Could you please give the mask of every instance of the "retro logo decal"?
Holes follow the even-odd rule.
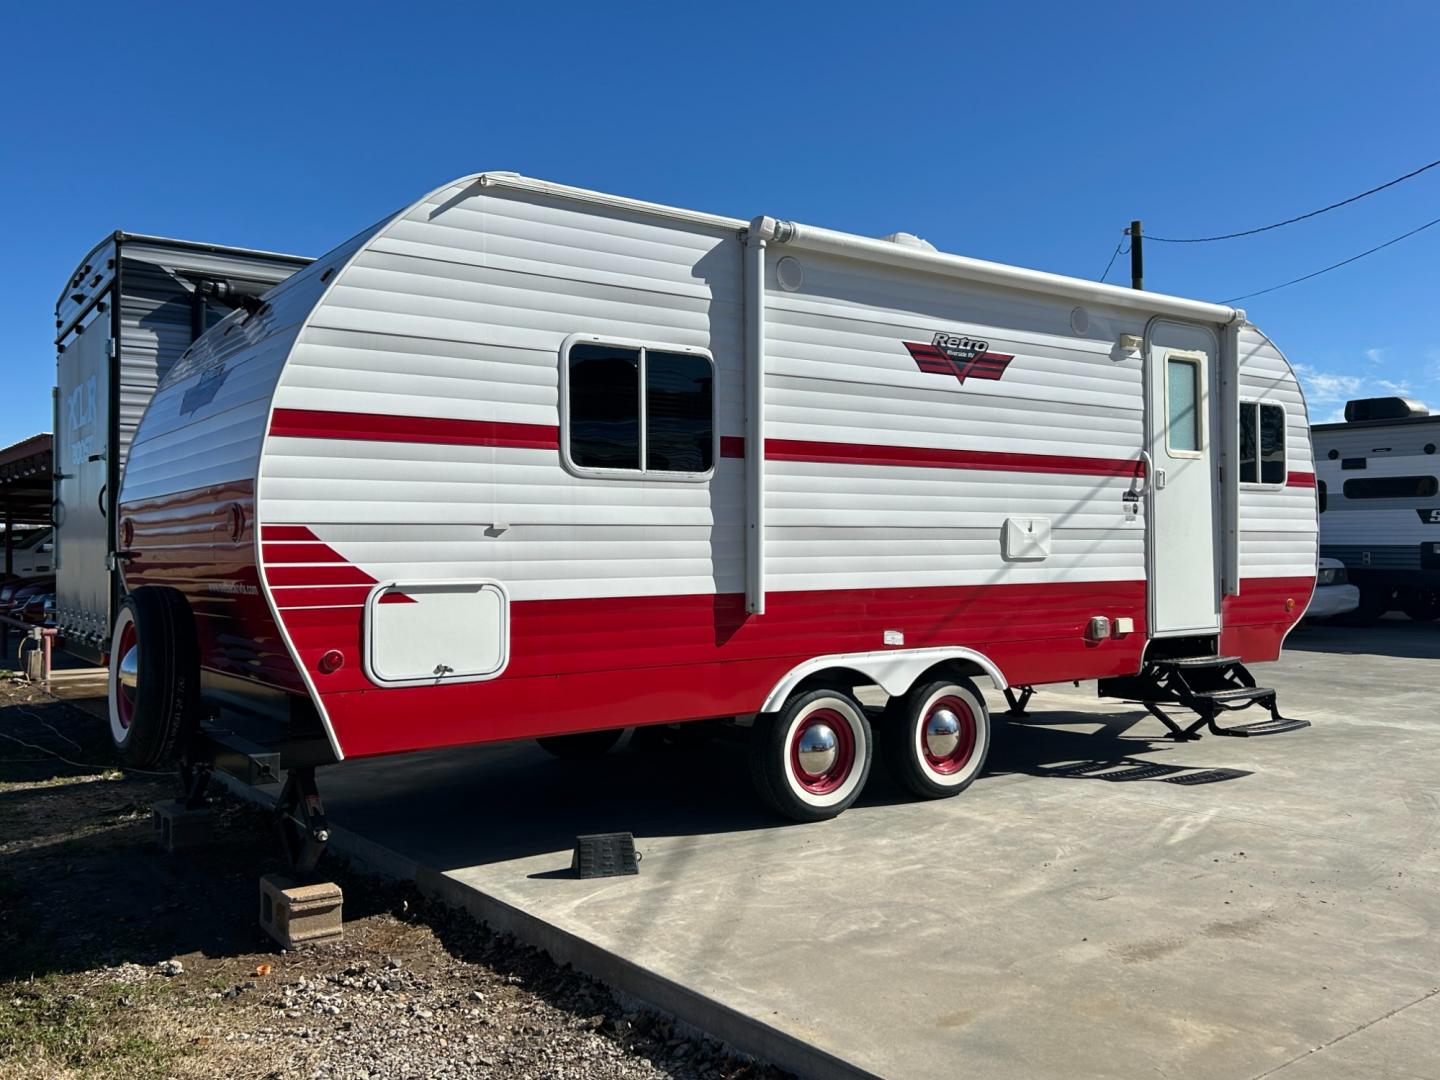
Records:
[[[988,342],[957,333],[937,332],[930,344],[907,342],[903,343],[922,372],[954,376],[962,385],[968,377],[992,380],[1000,380],[1014,356],[990,352]]]

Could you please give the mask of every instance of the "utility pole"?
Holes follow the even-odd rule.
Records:
[[[1130,227],[1125,231],[1130,238],[1131,246],[1130,253],[1131,259],[1132,289],[1143,290],[1143,241],[1142,224],[1140,220],[1132,220]]]

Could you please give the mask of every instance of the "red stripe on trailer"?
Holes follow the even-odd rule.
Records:
[[[1134,460],[969,450],[951,450],[921,447],[800,441],[796,440],[766,439],[766,455],[767,459],[883,466],[900,466],[1059,474],[1131,477],[1144,475],[1144,465]]]
[[[769,459],[883,466],[943,468],[1130,477],[1143,475],[1143,464],[1135,460],[869,444],[857,444],[779,439],[766,440],[766,454]],[[520,424],[276,409],[270,433],[298,437],[486,445],[553,449],[558,447],[558,428]],[[721,457],[744,457],[746,440],[740,436],[721,436]],[[271,539],[276,526],[268,526],[264,537]],[[275,561],[307,561],[299,558],[283,558]],[[293,417],[306,417],[303,423]]]
[[[1308,487],[1312,488],[1316,486],[1316,476],[1314,473],[1298,472],[1290,472],[1287,476],[1287,486],[1292,487]]]
[[[318,541],[318,537],[306,525],[286,524],[266,524],[261,526],[261,535],[264,540],[313,541]]]
[[[1131,477],[1145,475],[1142,461],[980,451],[949,450],[870,444],[846,444],[772,439],[766,441],[766,455],[768,459],[907,467],[924,467]],[[745,454],[745,438],[738,436],[722,436],[720,456],[743,458]]]
[[[264,542],[262,546],[262,556],[266,565],[305,563],[339,563],[347,561],[326,544],[305,542]]]
[[[324,565],[266,565],[267,580],[272,589],[289,586],[363,585],[374,585],[375,579],[357,567],[347,563],[341,564],[332,563]]]
[[[427,417],[276,408],[271,418],[270,434],[276,436],[346,440],[403,442],[545,449],[559,449],[559,430],[556,426]]]

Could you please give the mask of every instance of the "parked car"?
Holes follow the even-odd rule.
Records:
[[[15,616],[26,622],[43,627],[53,627],[55,612],[55,594],[53,585],[47,590],[35,593],[26,600]]]
[[[1345,566],[1339,559],[1323,557],[1318,560],[1317,584],[1306,612],[1306,618],[1321,619],[1344,615],[1354,611],[1359,607],[1360,595],[1358,587],[1349,583]]]
[[[9,583],[0,588],[0,615],[5,615],[19,619],[21,610],[33,597],[54,593],[56,581],[53,575],[41,578],[23,579]]]

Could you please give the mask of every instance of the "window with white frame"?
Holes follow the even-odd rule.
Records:
[[[564,391],[564,445],[570,467],[580,472],[606,476],[641,475],[659,478],[702,479],[713,471],[715,451],[714,392],[714,360],[702,350],[670,346],[650,346],[580,338],[571,341],[563,359]]]
[[[1255,483],[1271,485],[1284,485],[1287,480],[1286,449],[1286,414],[1283,405],[1243,401],[1239,405],[1240,432],[1239,479],[1241,483]]]

